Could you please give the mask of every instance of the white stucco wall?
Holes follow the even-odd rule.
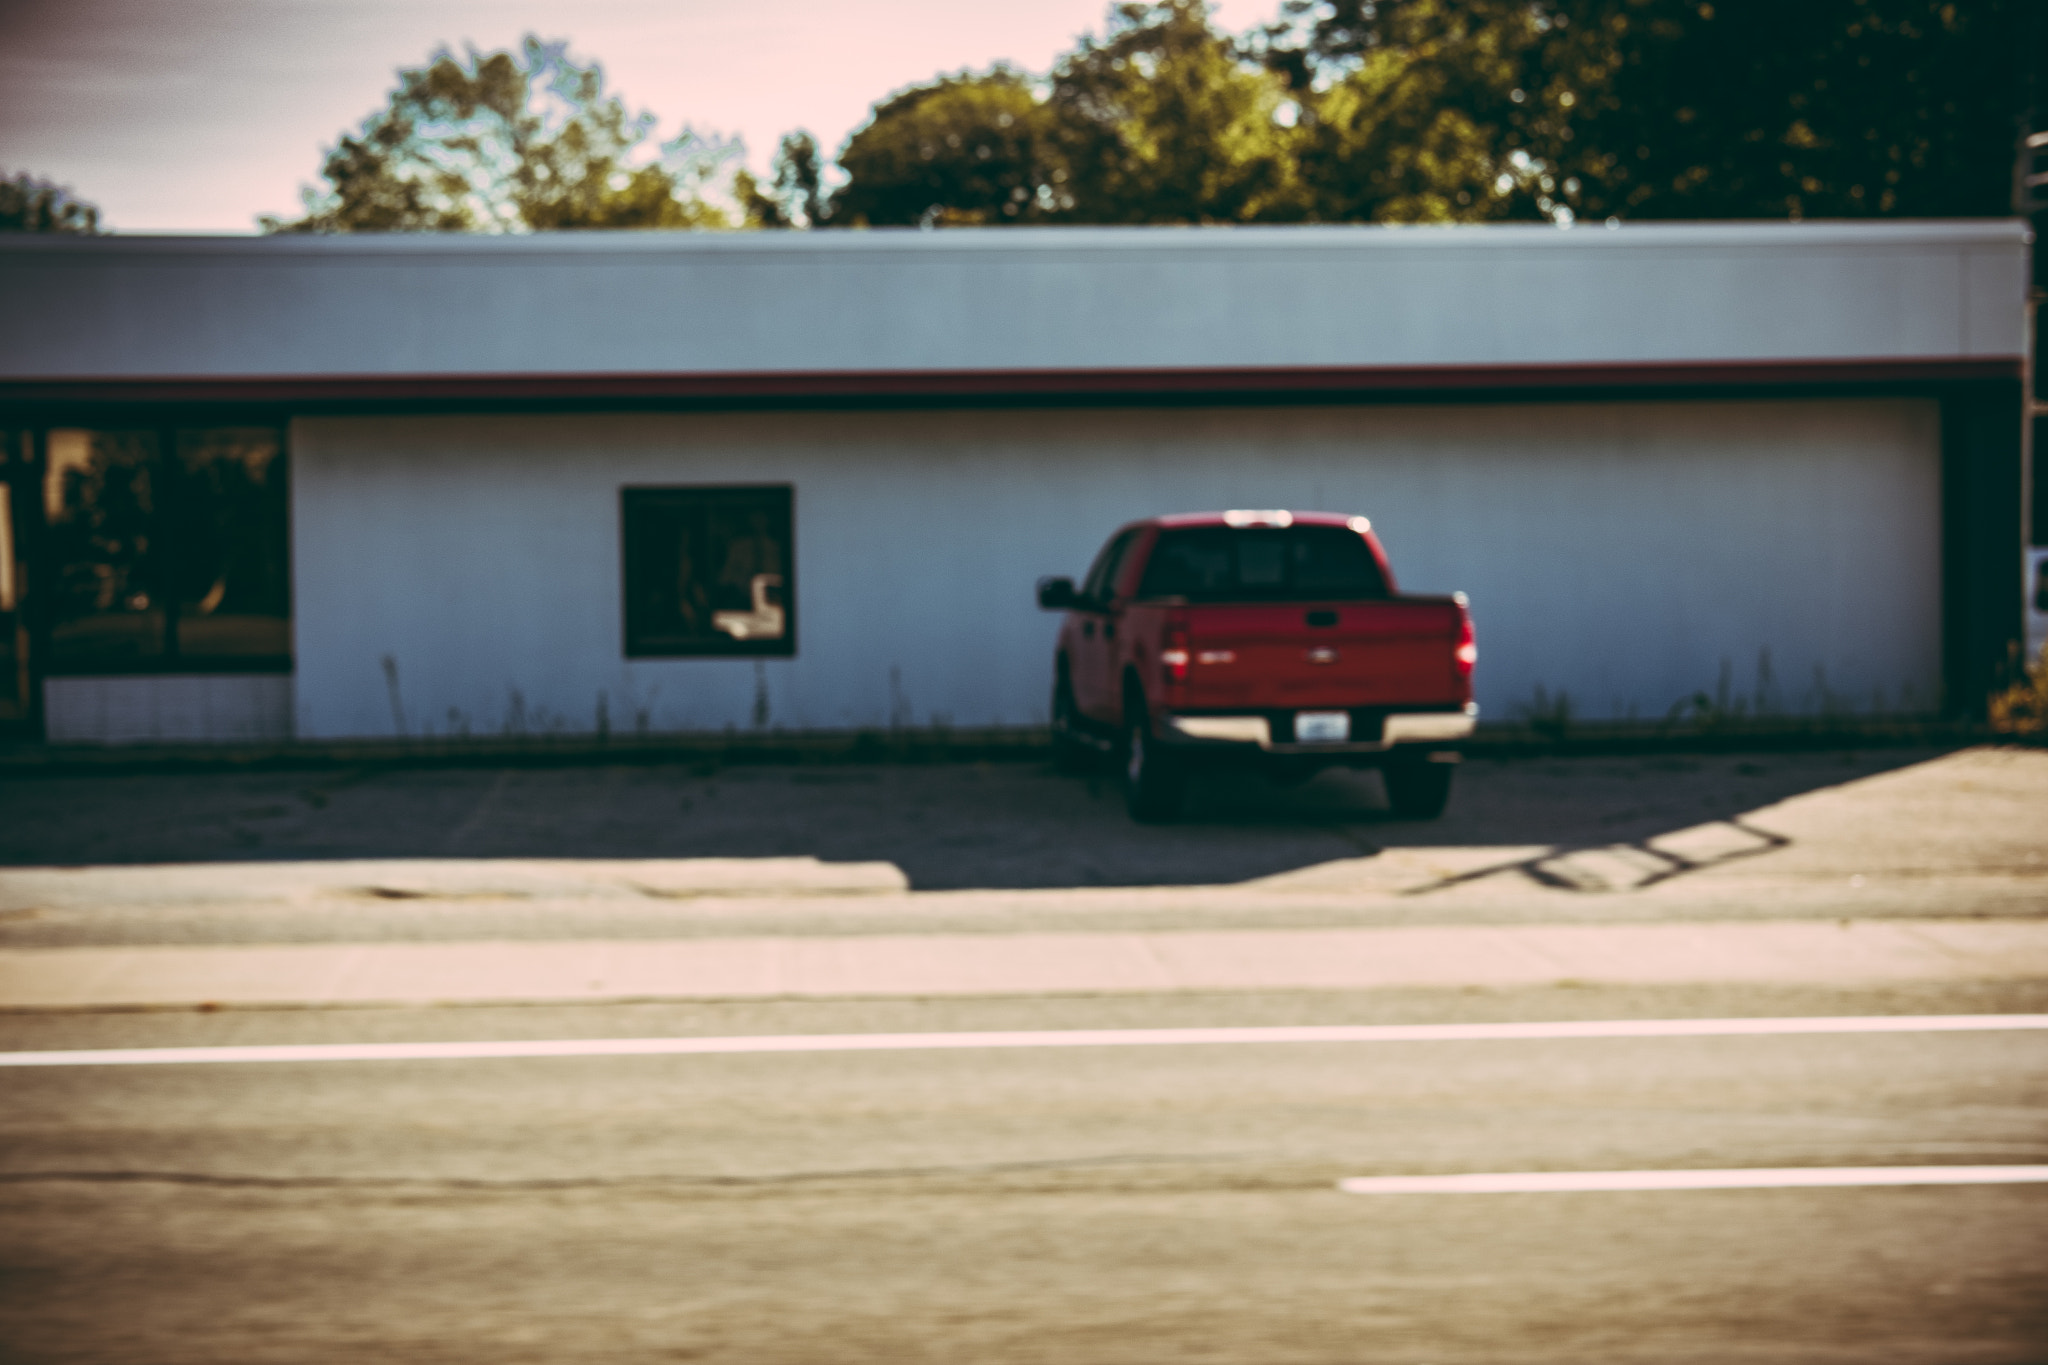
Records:
[[[1931,400],[1541,405],[299,419],[293,426],[297,733],[303,738],[391,735],[397,727],[383,659],[391,659],[408,732],[593,731],[602,705],[615,731],[747,729],[763,686],[772,727],[1025,724],[1044,720],[1054,621],[1031,604],[1037,575],[1079,572],[1117,523],[1150,513],[1234,506],[1293,506],[1371,515],[1405,589],[1470,592],[1482,647],[1477,689],[1487,717],[1505,720],[1543,689],[1568,694],[1579,717],[1655,717],[1722,680],[1747,697],[1767,653],[1779,709],[1931,710],[1940,686],[1938,414]],[[800,654],[789,660],[626,660],[622,653],[619,488],[625,484],[793,483]]]
[[[45,735],[51,743],[104,743],[108,744],[277,741],[291,738],[293,725],[292,678],[286,675],[227,675],[56,677],[44,681]]]

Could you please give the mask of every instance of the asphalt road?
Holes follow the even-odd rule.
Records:
[[[22,1361],[1182,1361],[1619,1362],[2048,1360],[2048,1186],[1361,1197],[1334,1188],[1346,1176],[1466,1171],[2040,1163],[2048,1160],[2048,1048],[2039,1032],[1942,1035],[1287,1045],[1211,1048],[48,1069],[5,1072],[0,1141],[0,1344]],[[1535,991],[980,1001],[4,1017],[0,1045],[30,1049],[413,1038],[578,1037],[1457,1019],[2042,1010],[2040,986],[1902,991]]]
[[[2048,1030],[1965,1033],[1368,1043],[0,1069],[0,1360],[36,1362],[867,1362],[1761,1363],[2048,1362],[2048,1184],[1363,1197],[1338,1190],[1343,1178],[1474,1172],[2048,1165]],[[1179,825],[1132,826],[1107,785],[1034,766],[425,770],[47,778],[0,784],[0,947],[21,982],[144,963],[142,1009],[50,1008],[0,998],[0,1051],[643,1037],[2048,1012],[2048,981],[1944,950],[1942,934],[2036,927],[2048,903],[2048,753],[1982,750],[1472,763],[1443,822],[1392,821],[1372,777],[1336,774],[1297,788],[1211,784]],[[168,966],[266,945],[316,966],[368,944],[411,944],[483,973],[499,948],[777,936],[831,955],[876,935],[967,936],[980,953],[1067,933],[1088,953],[1120,932],[1341,930],[1373,933],[1564,925],[1615,970],[1545,986],[1447,989],[1163,991],[1070,995],[865,998],[858,978],[838,997],[564,1005],[337,1008],[323,968],[275,985],[274,1008],[172,1008]],[[1842,944],[1790,975],[1629,973],[1629,925],[1697,926],[1729,944],[1766,939],[1786,919]],[[1879,990],[1848,960],[1871,920],[1921,944],[1939,971]]]

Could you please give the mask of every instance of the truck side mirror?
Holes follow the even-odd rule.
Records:
[[[1045,577],[1037,581],[1037,601],[1042,610],[1071,610],[1079,604],[1079,595],[1072,580],[1065,577]]]

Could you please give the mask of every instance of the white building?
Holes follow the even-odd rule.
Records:
[[[1577,717],[1657,719],[1698,704],[1910,714],[1974,709],[2021,625],[2021,404],[2028,238],[2020,222],[1706,226],[1033,230],[233,239],[31,238],[0,241],[0,423],[7,435],[0,635],[13,634],[0,708],[62,741],[472,733],[1039,725],[1045,720],[1054,622],[1032,607],[1037,575],[1079,572],[1120,521],[1162,511],[1281,505],[1370,515],[1406,589],[1469,592],[1482,646],[1477,689],[1486,720],[1568,704]]]

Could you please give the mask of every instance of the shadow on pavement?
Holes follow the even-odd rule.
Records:
[[[1128,821],[1113,776],[1064,777],[1039,764],[765,767],[633,767],[366,770],[336,773],[156,774],[23,780],[0,785],[0,865],[86,865],[364,858],[583,859],[810,856],[830,862],[881,860],[900,867],[915,890],[1230,884],[1401,847],[1501,848],[1503,866],[1565,887],[1584,874],[1570,852],[1634,845],[1644,850],[1640,883],[1690,871],[1688,856],[1650,847],[1648,841],[1714,822],[1733,822],[1734,841],[1712,861],[1770,851],[1782,838],[1739,817],[1783,799],[1928,760],[1941,749],[1894,749],[1857,752],[1500,760],[1466,763],[1446,817],[1426,824],[1393,820],[1374,773],[1329,772],[1291,789],[1240,776],[1201,781],[1181,822],[1156,827]]]

